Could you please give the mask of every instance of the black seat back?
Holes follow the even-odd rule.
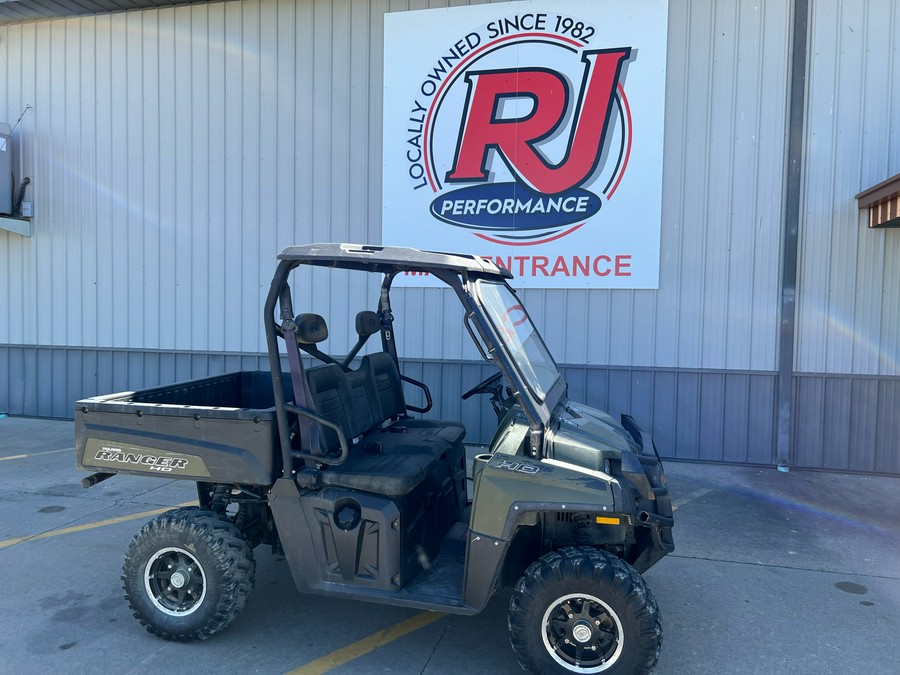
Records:
[[[373,378],[370,371],[364,368],[349,371],[345,375],[350,388],[352,401],[351,408],[351,425],[354,435],[364,434],[380,426],[386,417],[382,413]]]
[[[395,419],[408,413],[403,393],[400,374],[396,364],[390,355],[384,351],[364,356],[361,362],[360,370],[367,370],[375,387],[375,394],[381,409],[383,419]]]
[[[349,438],[357,436],[351,424],[352,394],[344,372],[336,364],[327,364],[307,370],[307,375],[309,386],[316,412],[341,426]],[[331,429],[322,425],[321,430],[321,442],[326,453],[339,448],[339,442],[336,433]]]

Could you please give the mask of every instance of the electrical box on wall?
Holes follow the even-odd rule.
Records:
[[[13,201],[13,188],[11,164],[11,156],[10,139],[12,130],[9,124],[0,122],[0,215],[8,215],[12,213]]]
[[[27,237],[32,237],[32,224],[30,220],[33,215],[33,202],[27,202],[23,200],[26,188],[30,183],[30,179],[25,177],[19,190],[18,198],[14,193],[14,183],[12,173],[12,129],[8,123],[0,122],[0,230],[4,230]]]

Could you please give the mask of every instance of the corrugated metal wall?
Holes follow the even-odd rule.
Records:
[[[900,230],[868,230],[866,212],[860,212],[853,195],[900,172],[900,7],[894,0],[870,0],[866,2],[811,2],[807,113],[805,139],[804,211],[802,215],[796,356],[796,418],[793,443],[798,465],[856,469],[900,473]]]
[[[0,233],[0,265],[7,290],[0,298],[0,381],[0,407],[18,413],[69,416],[76,397],[204,374],[255,361],[264,346],[259,312],[277,251],[286,244],[331,240],[380,241],[383,13],[448,3],[247,0],[0,27],[0,117],[14,121],[27,103],[33,105],[16,134],[35,203],[34,238]],[[791,1],[670,0],[660,291],[526,291],[525,300],[570,381],[572,396],[617,412],[630,410],[652,429],[665,454],[697,459],[771,462],[773,450],[785,126]],[[463,330],[455,298],[440,289],[407,289],[395,295],[402,350],[412,371],[440,380],[440,415],[467,417],[471,438],[486,440],[491,426],[483,406],[462,406],[455,396],[485,371]],[[348,273],[331,277],[319,270],[297,274],[298,305],[325,314],[335,337],[351,332],[352,313],[374,302],[375,286]],[[826,312],[820,329],[802,331],[797,363],[807,372],[896,373],[896,360],[878,366],[859,343],[830,337],[836,313]],[[866,92],[891,91],[890,67],[885,77],[868,75],[872,56],[854,72],[835,71],[811,53],[809,152],[826,126],[833,143],[868,133],[816,118],[830,82],[859,79]],[[867,44],[891,52],[897,24],[877,20],[888,1],[855,10],[833,1],[817,3],[811,32],[820,47],[829,40],[828,7],[868,17]],[[878,340],[897,339],[898,311],[878,304],[874,293],[858,306],[820,304],[818,295],[801,297],[800,323],[822,306],[849,311],[864,336],[880,311]],[[829,204],[817,202],[818,223],[835,251],[877,248],[844,201],[839,205],[853,225],[831,234]],[[900,287],[897,270],[882,259],[881,268],[860,264],[848,286],[830,287],[847,301],[856,285],[878,275],[881,292]],[[898,110],[900,91],[893,91],[890,111],[856,101],[856,112],[881,129]],[[879,169],[891,163],[874,157],[853,165],[877,182]],[[803,285],[818,255],[804,239]],[[819,165],[846,169],[848,154],[835,153]],[[896,161],[897,130],[881,132]],[[807,200],[819,192],[813,171],[807,174]],[[835,256],[827,274],[843,275]],[[858,363],[859,370],[840,370],[844,363]],[[337,337],[331,351],[346,350]]]
[[[858,3],[812,2],[806,134],[806,163],[799,294],[800,328],[797,345],[797,371],[809,373],[900,376],[900,231],[884,229],[867,229],[866,212],[859,211],[854,195],[900,172],[900,7],[894,0],[873,0]]]
[[[0,343],[75,345],[138,349],[257,352],[263,349],[258,310],[275,253],[287,243],[323,240],[379,241],[383,14],[387,3],[246,1],[7,26],[4,30],[5,116],[14,119],[26,103],[34,106],[22,122],[25,172],[32,177],[37,217],[32,241],[4,235],[10,292],[0,300],[0,312],[16,319],[0,327]],[[660,291],[529,291],[525,296],[561,363],[773,370],[774,366],[781,172],[783,137],[788,0],[765,5],[708,2],[673,3],[670,35],[662,279]],[[429,314],[452,323],[445,341],[426,336],[404,341],[410,358],[475,358],[442,291],[409,291],[403,303],[407,315]],[[348,285],[318,284],[314,298],[328,316],[344,314]]]
[[[33,106],[20,125],[25,174],[32,176],[36,215],[33,240],[6,235],[2,251],[10,290],[0,297],[0,313],[11,318],[0,326],[0,343],[76,345],[139,349],[256,352],[263,350],[260,307],[276,252],[289,243],[322,240],[377,240],[380,232],[379,209],[380,82],[369,77],[379,67],[381,14],[361,3],[257,2],[247,1],[143,11],[2,27],[4,86],[0,114],[14,120],[27,103]],[[329,300],[336,314],[345,307],[346,289],[321,286],[315,295]]]

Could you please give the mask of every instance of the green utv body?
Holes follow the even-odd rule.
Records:
[[[118,473],[195,480],[200,507],[181,508],[156,517],[135,536],[125,557],[123,580],[129,604],[148,631],[170,640],[204,640],[228,625],[243,606],[255,580],[254,547],[265,543],[284,555],[299,591],[460,614],[478,614],[501,588],[513,587],[509,611],[510,640],[523,668],[542,673],[645,673],[654,669],[662,639],[657,603],[640,574],[673,549],[671,502],[653,440],[627,414],[617,421],[605,413],[567,400],[567,385],[508,280],[512,274],[479,257],[375,246],[321,244],[287,247],[280,255],[263,313],[270,368],[269,372],[239,372],[156,388],[84,399],[76,403],[76,448],[78,467],[95,472],[82,482],[87,487]],[[462,395],[488,394],[499,423],[490,446],[472,460],[471,479],[466,474],[465,422],[412,417],[433,407],[429,386],[400,373],[390,298],[393,278],[405,272],[428,273],[453,289],[462,306],[461,319],[481,354],[497,371]],[[329,356],[317,346],[329,336],[325,318],[293,309],[290,272],[302,264],[378,274],[382,281],[374,311],[361,311],[355,316],[356,344],[344,358]],[[425,406],[407,404],[404,389],[420,389]],[[362,348],[377,333],[381,351]]]

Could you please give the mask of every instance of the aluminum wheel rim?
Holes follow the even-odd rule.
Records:
[[[592,595],[576,593],[563,596],[552,602],[542,618],[541,635],[545,648],[553,660],[569,671],[582,673],[598,673],[611,668],[621,656],[624,646],[622,625],[618,616],[607,603]]]
[[[168,547],[158,551],[147,561],[144,574],[145,590],[152,604],[160,611],[167,615],[181,617],[190,615],[202,605],[205,598],[207,588],[205,571],[194,555],[182,548]]]

